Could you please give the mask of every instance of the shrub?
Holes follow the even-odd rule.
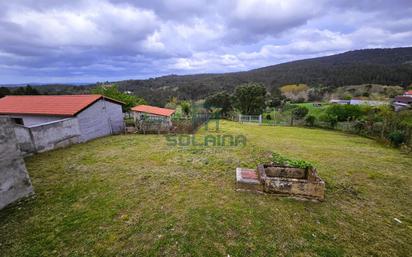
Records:
[[[364,115],[367,111],[365,107],[358,105],[331,105],[325,111],[327,115],[336,117],[337,121],[340,121],[355,120]]]
[[[312,115],[308,115],[305,120],[306,125],[312,127],[313,127],[316,120],[316,117]]]
[[[302,119],[303,118],[308,114],[309,110],[307,107],[303,106],[299,106],[297,107],[292,110],[292,114],[294,118],[298,119]]]
[[[272,119],[270,114],[266,114],[266,118],[267,120],[271,120]]]
[[[388,136],[389,139],[394,146],[398,147],[403,143],[404,143],[406,138],[403,132],[399,131],[392,131]]]
[[[328,122],[331,128],[335,128],[338,122],[337,116],[331,114],[325,113],[320,116],[320,120],[325,121],[323,122]]]

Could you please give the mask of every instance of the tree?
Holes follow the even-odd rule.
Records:
[[[222,116],[226,116],[233,108],[232,105],[232,101],[231,96],[225,91],[223,91],[207,97],[204,103],[204,107],[207,109],[215,108],[219,108],[222,115]]]
[[[10,90],[6,87],[0,87],[0,98],[5,97],[3,96],[9,95],[11,94]]]
[[[260,84],[256,83],[249,83],[236,87],[234,95],[234,105],[242,114],[251,115],[261,115],[264,110],[266,106],[265,105],[266,90],[264,86]]]
[[[182,111],[185,116],[189,116],[191,110],[191,106],[190,102],[186,101],[182,101],[180,104]]]
[[[122,107],[124,112],[130,111],[131,108],[137,105],[146,104],[146,102],[143,98],[137,97],[134,95],[130,95],[119,91],[116,85],[111,85],[113,86],[100,86],[92,90],[93,95],[94,94],[100,94],[113,99],[123,102],[124,104]]]
[[[178,101],[177,97],[173,96],[171,97],[170,97],[169,101],[166,103],[165,108],[172,109],[176,109],[178,102]]]
[[[12,93],[12,94],[17,95],[38,95],[41,93],[36,89],[34,88],[29,85],[25,86],[27,87],[19,87],[15,90]]]
[[[292,114],[291,125],[293,125],[293,121],[294,119],[298,120],[302,119],[308,114],[309,110],[307,107],[303,106],[297,106],[292,110]]]

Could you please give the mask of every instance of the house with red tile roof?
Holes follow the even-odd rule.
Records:
[[[135,121],[149,120],[153,120],[162,121],[162,122],[171,124],[171,119],[175,112],[175,110],[171,109],[157,107],[153,106],[145,105],[140,105],[133,107],[131,110],[133,114]]]
[[[171,109],[157,107],[153,106],[145,105],[140,105],[133,107],[131,110],[134,112],[150,115],[157,116],[167,117],[171,117],[175,112],[175,110]]]
[[[124,125],[122,109],[122,102],[99,95],[47,95],[25,96],[7,96],[0,99],[0,116],[8,116],[17,124],[29,128],[42,126],[45,124],[57,123],[62,120],[71,119],[70,125],[72,130],[78,131],[79,141],[84,142],[95,138],[121,132],[124,130]]]

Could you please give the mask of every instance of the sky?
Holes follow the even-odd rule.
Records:
[[[142,79],[172,74],[218,73],[248,70],[289,61],[333,54],[358,49],[412,46],[412,0],[264,0],[177,0],[173,1],[157,0],[144,1],[120,0],[0,0],[0,84],[37,82],[42,83],[58,83],[112,81],[128,79]]]

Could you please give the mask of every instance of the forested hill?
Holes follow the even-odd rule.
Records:
[[[304,83],[310,86],[322,86],[327,87],[331,90],[339,86],[363,84],[367,83],[405,86],[412,83],[412,47],[405,48],[357,50],[335,55],[290,62],[242,72],[219,74],[206,74],[179,76],[167,76],[146,80],[132,80],[117,82],[122,89],[132,91],[153,103],[162,103],[172,95],[188,99],[200,99],[214,92],[222,90],[232,91],[237,85],[247,82],[261,82],[270,90],[275,87],[287,84]]]
[[[152,104],[163,105],[170,97],[175,96],[181,99],[191,99],[195,100],[204,98],[208,95],[221,90],[233,91],[237,85],[247,82],[262,82],[269,90],[287,84],[303,83],[313,87],[321,87],[325,90],[332,91],[337,87],[346,85],[371,84],[397,85],[404,86],[412,84],[412,46],[404,48],[356,50],[335,55],[290,62],[243,72],[215,74],[203,74],[179,76],[173,75],[144,80],[130,80],[115,82],[121,89],[131,91],[135,94],[144,98]],[[73,86],[49,85],[37,87],[41,93],[57,94],[64,93],[87,93],[91,86]]]

